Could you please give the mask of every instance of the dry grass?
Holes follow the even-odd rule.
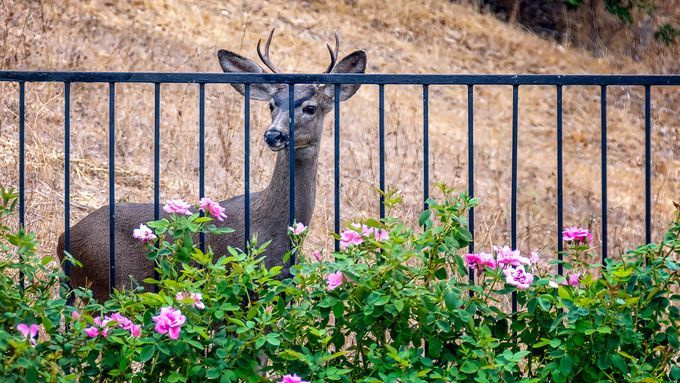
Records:
[[[278,28],[272,52],[275,61],[292,72],[317,72],[326,66],[325,42],[336,27],[342,37],[341,56],[355,49],[367,49],[370,72],[403,73],[649,73],[650,67],[617,57],[592,58],[588,53],[547,41],[462,6],[438,1],[415,2],[394,0],[388,3],[363,1],[253,2],[146,0],[123,2],[66,0],[61,2],[6,0],[0,6],[0,69],[131,71],[220,71],[215,52],[222,47],[255,58],[255,42],[273,26]],[[520,249],[549,251],[555,247],[556,183],[555,89],[548,87],[521,87],[519,97],[519,164],[518,221]],[[59,84],[27,84],[26,135],[27,226],[38,233],[49,253],[63,227],[63,86]],[[609,89],[609,235],[612,255],[644,240],[644,143],[643,90],[637,86]],[[476,87],[475,92],[475,189],[483,204],[477,211],[479,249],[509,241],[511,104],[511,87]],[[599,87],[566,87],[564,96],[565,224],[585,225],[600,233],[600,168]],[[73,84],[71,91],[72,224],[107,201],[108,169],[108,88],[100,84]],[[364,86],[342,109],[342,219],[378,215],[378,126],[377,87]],[[153,188],[153,86],[119,84],[116,89],[116,192],[118,201],[151,201]],[[387,86],[386,91],[386,184],[402,190],[404,203],[395,214],[414,220],[422,204],[422,104],[420,87]],[[198,87],[194,85],[162,85],[161,198],[180,197],[194,199],[198,192]],[[208,85],[206,95],[207,195],[224,198],[243,193],[243,107],[241,98],[228,86]],[[430,150],[431,180],[444,181],[463,191],[467,187],[467,112],[465,87],[435,87],[430,90]],[[671,199],[680,197],[680,127],[677,106],[680,101],[678,90],[653,88],[653,211],[654,239],[659,239],[672,214]],[[0,183],[18,184],[18,85],[0,83]],[[332,246],[327,233],[333,230],[332,116],[328,119],[320,160],[317,203],[309,246]],[[263,105],[253,105],[252,164],[253,190],[266,186],[274,157],[259,138],[268,123]]]

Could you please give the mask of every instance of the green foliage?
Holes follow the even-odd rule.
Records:
[[[3,356],[0,373],[4,382],[35,381],[69,382],[278,382],[285,374],[296,374],[311,382],[608,382],[665,382],[678,380],[678,323],[680,316],[677,293],[680,216],[661,242],[629,251],[620,261],[609,261],[603,269],[586,244],[567,243],[563,266],[568,274],[582,273],[574,284],[533,264],[534,284],[522,291],[506,283],[502,267],[476,269],[476,284],[469,283],[468,266],[461,254],[473,240],[465,216],[478,201],[439,185],[441,200],[430,199],[416,229],[395,218],[350,223],[340,238],[343,250],[323,256],[299,256],[300,263],[291,268],[292,278],[280,280],[281,266],[265,269],[263,260],[267,245],[252,241],[247,253],[235,248],[200,250],[195,241],[200,233],[222,234],[231,230],[215,226],[209,217],[175,215],[148,224],[158,238],[146,245],[161,278],[143,281],[157,288],[152,292],[139,288],[120,291],[101,305],[90,299],[92,293],[83,289],[68,293],[60,283],[64,276],[49,261],[35,256],[37,244],[33,235],[5,226],[17,200],[13,192],[3,189],[0,216],[0,351]],[[155,328],[162,307],[180,311],[184,318],[177,339]],[[113,321],[100,326],[102,316],[119,314],[142,326],[139,338]],[[41,327],[35,346],[16,329],[18,323],[37,324]],[[511,293],[516,291],[520,308],[514,316],[501,307]],[[291,236],[294,251],[301,255],[306,232]],[[399,194],[385,193],[386,207],[398,204]],[[19,271],[26,275],[26,289],[18,288]],[[358,241],[347,243],[349,230],[361,235]],[[90,337],[85,331],[99,326],[99,336]],[[190,293],[202,294],[198,302]],[[60,286],[62,297],[54,299]]]
[[[666,45],[670,45],[674,43],[679,36],[680,38],[680,30],[676,28],[671,24],[667,23],[660,26],[659,30],[654,33],[655,40],[662,42]]]
[[[634,23],[634,13],[637,9],[647,13],[653,12],[655,6],[655,0],[604,0],[605,9],[611,14],[615,16],[629,27]],[[667,45],[673,44],[680,33],[671,23],[664,23],[654,34],[655,39]],[[584,0],[564,0],[568,9],[574,10],[579,8],[584,4]]]
[[[628,252],[618,261],[609,260],[601,278],[587,273],[578,288],[560,286],[556,293],[534,288],[525,297],[527,307],[536,307],[520,314],[520,322],[535,321],[537,311],[541,317],[541,325],[528,326],[519,332],[519,337],[529,345],[535,338],[541,341],[532,345],[537,365],[548,367],[539,372],[541,379],[557,382],[588,381],[603,382],[662,382],[675,381],[674,374],[669,375],[670,366],[678,363],[678,328],[680,317],[677,303],[680,297],[672,292],[680,281],[677,262],[680,251],[680,221],[675,221],[661,244],[650,244]],[[588,257],[586,249],[575,247],[569,251],[569,257]]]

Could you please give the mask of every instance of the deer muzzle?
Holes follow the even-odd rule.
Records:
[[[283,132],[277,129],[269,129],[265,132],[264,137],[265,141],[269,148],[274,151],[278,151],[284,148],[288,145],[289,141],[289,137],[288,133]]]

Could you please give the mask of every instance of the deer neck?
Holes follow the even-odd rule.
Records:
[[[295,220],[309,226],[314,209],[316,188],[316,177],[318,161],[318,150],[313,153],[297,154],[295,160]],[[275,166],[270,183],[262,192],[262,208],[274,215],[283,215],[287,223],[289,213],[290,189],[289,150],[285,149],[278,152]],[[316,150],[313,148],[306,148],[305,150]]]

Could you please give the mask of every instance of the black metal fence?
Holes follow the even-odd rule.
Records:
[[[24,168],[25,82],[59,82],[64,84],[64,215],[65,251],[70,250],[70,87],[72,83],[109,83],[109,191],[110,289],[115,288],[115,221],[114,217],[115,195],[115,99],[116,83],[144,83],[155,84],[154,122],[154,217],[159,218],[160,100],[161,83],[197,83],[199,87],[199,197],[204,197],[205,165],[205,85],[219,83],[244,84],[244,131],[245,237],[250,238],[250,85],[256,83],[289,84],[290,148],[290,223],[294,218],[295,205],[294,132],[294,89],[296,84],[335,84],[334,135],[334,225],[336,234],[340,229],[340,105],[338,96],[341,84],[377,85],[379,90],[379,190],[385,190],[385,144],[384,93],[386,85],[422,85],[423,115],[423,202],[429,198],[428,85],[462,85],[467,87],[468,115],[468,193],[474,197],[474,87],[480,85],[504,85],[513,87],[511,206],[511,248],[517,248],[517,219],[518,91],[520,86],[556,86],[557,180],[557,200],[556,245],[561,261],[563,219],[562,94],[564,86],[599,86],[601,93],[601,127],[602,263],[607,258],[607,86],[644,86],[645,97],[645,241],[651,243],[651,86],[680,86],[680,75],[455,75],[375,74],[270,74],[170,73],[61,72],[0,71],[0,82],[19,83],[19,224],[23,226],[25,214],[24,197]],[[474,210],[469,211],[469,225],[474,237]],[[380,218],[385,216],[384,196],[380,195]],[[516,311],[517,303],[513,296],[512,309]],[[474,241],[469,247],[469,252],[474,252]],[[471,270],[469,277],[474,284],[474,274]],[[559,275],[563,272],[561,263],[558,268]],[[71,274],[67,264],[66,275]],[[336,239],[335,248],[339,245]]]

